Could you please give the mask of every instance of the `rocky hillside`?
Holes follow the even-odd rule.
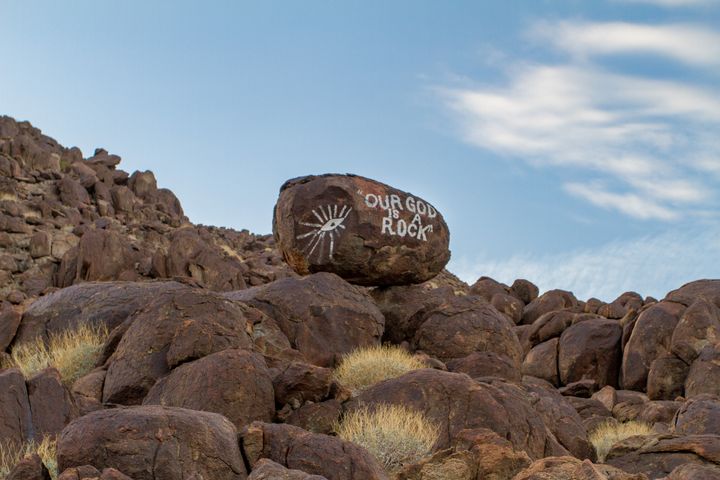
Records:
[[[111,479],[482,480],[561,480],[720,479],[720,280],[701,280],[683,286],[659,300],[628,292],[609,304],[556,289],[541,294],[532,282],[520,278],[509,286],[484,277],[469,287],[445,270],[433,277],[447,260],[447,228],[429,204],[393,188],[387,198],[402,210],[392,223],[377,210],[386,187],[356,178],[293,181],[288,185],[337,191],[342,182],[353,195],[360,181],[370,192],[350,217],[347,209],[308,210],[321,224],[298,219],[290,200],[280,202],[282,228],[291,232],[284,257],[305,276],[297,275],[283,260],[272,237],[189,223],[175,194],[158,186],[151,171],[128,173],[117,168],[121,158],[98,148],[88,159],[76,148],[66,149],[28,123],[0,117],[0,470],[11,479]],[[392,418],[372,422],[351,439],[339,433],[350,417],[375,414],[389,405],[418,415],[433,442],[413,456],[406,452],[416,439],[398,421],[392,434],[373,436],[373,428],[395,425]],[[358,231],[343,246],[331,232],[343,225]],[[387,244],[369,229],[378,222],[395,237]],[[443,235],[412,250],[403,231],[420,243],[432,232]],[[371,367],[363,370],[347,355],[360,352]],[[68,362],[70,339],[85,350]],[[45,439],[58,447],[49,454],[33,445]],[[50,359],[38,367],[28,360],[39,351]],[[353,257],[367,253],[362,242],[373,242],[369,258],[353,263]],[[7,452],[19,446],[25,449],[9,463]],[[295,233],[295,225],[310,225],[315,231]],[[325,255],[312,249],[327,239]],[[400,285],[431,276],[425,283]]]

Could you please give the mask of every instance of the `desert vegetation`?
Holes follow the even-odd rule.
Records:
[[[630,437],[647,435],[651,433],[652,427],[648,423],[637,421],[630,421],[624,423],[610,422],[602,423],[589,434],[588,439],[592,443],[596,450],[599,461],[604,462],[609,452],[616,443]]]
[[[39,443],[33,442],[28,442],[23,444],[5,443],[0,443],[0,478],[6,478],[13,467],[24,458],[31,455],[36,454],[40,457],[43,463],[48,470],[52,479],[56,478],[58,474],[57,470],[56,451],[56,440],[54,437],[46,436]]]
[[[386,345],[360,348],[344,356],[341,362],[336,369],[335,374],[338,381],[356,394],[365,389],[384,380],[397,377],[410,371],[425,368],[425,364],[419,359],[400,347]]]
[[[76,380],[90,371],[94,366],[105,342],[107,335],[107,330],[103,328],[96,328],[83,324],[76,329],[50,336],[48,343],[41,338],[18,345],[12,349],[9,365],[20,369],[24,376],[28,378],[48,367],[53,367],[58,370],[65,384],[70,385]]]
[[[384,467],[390,473],[394,472],[406,464],[413,463],[430,453],[437,439],[439,431],[437,426],[427,419],[425,415],[419,412],[400,405],[380,404],[370,408],[364,407],[348,413],[336,427],[336,432],[340,438],[357,444],[368,450]]]

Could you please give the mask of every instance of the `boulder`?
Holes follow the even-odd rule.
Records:
[[[686,401],[677,412],[674,421],[673,429],[676,434],[684,435],[693,434],[718,434],[720,431],[720,397],[714,395],[702,394]]]
[[[273,382],[276,404],[281,407],[288,404],[298,407],[308,402],[319,402],[328,398],[334,383],[333,370],[300,362],[290,362],[282,367],[280,372],[274,377]]]
[[[288,338],[292,347],[301,352],[308,362],[323,367],[332,367],[343,355],[360,347],[378,345],[384,329],[384,317],[367,293],[359,288],[349,284],[336,275],[328,273],[321,273],[302,278],[286,278],[261,286],[224,294],[229,298],[257,307],[277,322],[280,329]]]
[[[224,415],[239,429],[256,420],[272,422],[275,412],[273,385],[270,373],[262,356],[253,352],[234,349],[227,349],[178,366],[168,375],[162,378],[151,388],[143,401],[143,405],[164,405],[218,413]]]
[[[22,317],[19,308],[15,307],[8,302],[2,301],[0,304],[0,352],[4,352],[14,339]]]
[[[473,378],[480,379],[484,377],[496,377],[511,381],[520,382],[522,375],[515,362],[505,355],[498,354],[493,352],[486,351],[484,352],[474,352],[465,357],[449,360],[446,362],[447,368],[451,372],[464,373]]]
[[[308,474],[299,470],[288,469],[279,464],[268,459],[260,459],[256,464],[248,478],[248,480],[328,480],[326,477]]]
[[[512,294],[526,304],[530,303],[539,296],[539,288],[533,283],[528,280],[522,279],[516,279],[513,283],[510,288]]]
[[[368,405],[383,403],[402,405],[420,411],[439,426],[440,434],[436,446],[437,450],[448,448],[461,430],[477,428],[488,428],[502,437],[510,440],[516,449],[525,451],[531,458],[540,458],[548,454],[567,454],[567,450],[561,446],[537,412],[530,395],[520,386],[498,380],[490,382],[480,382],[472,380],[466,375],[429,369],[423,369],[410,372],[397,378],[386,380],[367,389],[346,404],[349,411]]]
[[[33,439],[35,435],[33,428],[30,406],[24,376],[18,369],[13,368],[0,371],[0,414],[0,439],[6,443],[19,444]]]
[[[51,475],[36,452],[30,455],[26,456],[12,468],[5,479],[6,480],[51,480]]]
[[[238,446],[236,429],[231,422],[219,414],[161,406],[140,406],[96,411],[73,421],[64,429],[58,440],[57,457],[59,471],[84,465],[92,465],[100,469],[108,467],[116,468],[135,480],[202,478],[242,480],[246,478],[246,471]]]
[[[127,319],[128,327],[108,361],[108,366],[103,389],[103,401],[128,405],[139,404],[156,381],[167,374],[176,366],[226,349],[250,348],[252,344],[247,330],[252,328],[253,320],[259,312],[247,306],[230,300],[210,291],[187,287],[159,292],[152,300]]]
[[[666,301],[662,301],[652,305],[641,313],[638,317],[623,353],[620,385],[625,389],[641,391],[646,391],[647,379],[652,362],[659,357],[670,354],[672,334],[685,308],[682,304]]]
[[[607,318],[614,319],[620,319],[624,317],[630,309],[637,311],[643,306],[643,299],[637,292],[625,292],[612,302],[601,306],[597,310],[598,314]]]
[[[685,383],[685,395],[688,399],[701,394],[709,394],[720,395],[720,346],[708,346],[703,349],[698,357],[693,363],[690,368]]]
[[[333,272],[352,283],[371,286],[384,286],[422,283],[439,274],[449,260],[449,230],[442,216],[432,205],[420,198],[376,181],[353,175],[323,175],[302,177],[287,181],[281,188],[274,214],[273,230],[279,248],[288,264],[299,274],[304,275],[317,272]]]
[[[671,342],[671,352],[684,362],[689,365],[696,359],[704,347],[720,343],[720,309],[716,305],[700,298],[690,306],[685,311],[673,332]]]
[[[296,410],[291,411],[284,420],[287,424],[293,425],[314,433],[320,433],[329,435],[333,433],[337,422],[339,421],[343,411],[342,403],[336,399],[331,399],[317,403],[307,403]]]
[[[526,469],[518,473],[512,480],[648,480],[644,475],[634,475],[606,465],[595,465],[591,461],[587,460],[582,461],[572,457],[562,456],[564,457],[550,457],[541,459],[536,461]]]
[[[521,321],[522,324],[532,324],[543,315],[549,312],[571,308],[579,306],[576,297],[570,292],[562,290],[556,289],[544,293],[525,306]]]
[[[116,469],[112,468],[105,468],[101,472],[93,466],[85,465],[85,466],[69,468],[62,472],[57,478],[57,480],[134,480]]]
[[[292,425],[274,424],[254,422],[241,432],[241,442],[244,456],[253,470],[261,459],[266,458],[287,468],[300,470],[309,474],[324,476],[329,480],[387,480],[387,476],[379,463],[364,448],[336,437],[308,432]]]
[[[46,436],[54,436],[60,433],[65,426],[73,419],[79,415],[78,411],[69,392],[63,384],[59,372],[54,368],[47,368],[27,380],[27,389],[35,435],[39,438]]]
[[[557,388],[560,384],[558,366],[558,352],[559,338],[553,338],[545,342],[539,344],[532,348],[525,358],[522,365],[522,374],[540,378],[549,382]]]
[[[688,463],[675,468],[667,478],[667,480],[720,480],[720,467],[707,465],[699,465]]]
[[[621,345],[622,329],[617,321],[596,318],[584,321],[575,324],[565,330],[560,338],[558,349],[558,368],[561,383],[565,385],[574,382],[585,379],[595,380],[600,388],[606,385],[617,386],[618,382],[618,373],[622,356]]]
[[[697,299],[701,299],[720,307],[720,278],[713,280],[699,280],[688,283],[679,288],[668,293],[665,300],[681,304],[687,307],[691,306]]]
[[[720,435],[689,435],[685,436],[665,435],[650,435],[631,437],[615,444],[607,455],[606,463],[631,473],[641,473],[646,475],[651,479],[658,479],[668,476],[675,468],[688,463],[706,466],[716,466],[720,461]]]
[[[672,355],[665,355],[657,358],[652,362],[649,370],[647,384],[647,391],[648,397],[652,400],[672,400],[684,394],[684,384],[690,367],[680,359]]]
[[[513,330],[513,324],[493,307],[475,296],[452,297],[441,305],[426,312],[424,320],[417,330],[412,343],[413,347],[441,360],[463,358],[475,352],[492,352],[509,359],[518,371],[522,357],[522,348]]]

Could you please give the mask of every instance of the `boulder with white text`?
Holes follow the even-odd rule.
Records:
[[[439,274],[450,259],[449,242],[449,230],[440,212],[424,199],[373,180],[354,175],[329,175],[309,176],[288,180],[281,188],[279,198],[275,207],[273,228],[276,241],[287,263],[298,273],[302,275],[319,272],[332,272],[352,283],[368,286],[406,285],[425,282]]]

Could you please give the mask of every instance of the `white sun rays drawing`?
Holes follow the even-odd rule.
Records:
[[[343,205],[338,212],[340,205],[334,205],[320,206],[311,211],[320,223],[298,222],[301,225],[313,228],[312,231],[296,236],[296,239],[300,239],[309,238],[308,242],[303,251],[306,252],[307,258],[310,259],[311,255],[317,250],[318,261],[322,260],[326,242],[329,238],[329,254],[328,258],[332,261],[335,245],[335,237],[339,238],[341,232],[337,229],[346,229],[343,223],[353,209]]]

